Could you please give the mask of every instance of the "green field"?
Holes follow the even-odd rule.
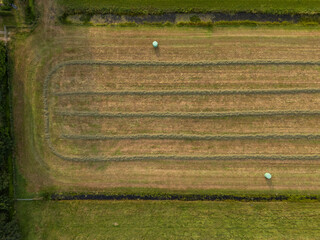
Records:
[[[150,9],[173,10],[182,9],[187,10],[192,8],[204,11],[252,11],[276,13],[312,13],[320,11],[320,2],[315,0],[267,0],[224,0],[226,1],[218,0],[179,0],[175,1],[169,0],[100,0],[57,0],[60,5],[71,9],[84,10],[90,9],[95,10],[111,8],[136,9]]]
[[[320,239],[320,225],[319,221],[320,213],[320,203],[294,203],[290,202],[284,203],[247,203],[225,202],[208,202],[204,201],[194,202],[164,201],[64,201],[60,202],[21,202],[17,203],[18,216],[22,225],[23,234],[26,240],[55,239],[118,239],[242,239]]]

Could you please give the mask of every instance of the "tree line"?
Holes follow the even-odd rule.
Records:
[[[0,239],[13,240],[20,239],[20,233],[17,221],[14,215],[14,197],[10,190],[13,186],[12,181],[12,167],[11,169],[12,158],[13,144],[10,125],[11,125],[10,91],[10,86],[8,74],[9,69],[8,64],[7,53],[7,49],[4,43],[0,41]]]

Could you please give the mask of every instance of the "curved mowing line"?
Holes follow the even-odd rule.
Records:
[[[253,65],[257,66],[264,65],[275,65],[279,66],[284,65],[311,65],[320,66],[320,61],[280,61],[276,60],[234,61],[199,62],[150,62],[104,61],[83,60],[81,61],[70,61],[59,63],[49,72],[44,81],[44,86],[43,90],[44,102],[45,138],[51,151],[57,156],[62,159],[70,161],[125,161],[148,160],[160,160],[164,159],[181,160],[242,160],[249,159],[272,160],[320,160],[320,155],[232,155],[228,156],[224,155],[206,156],[127,156],[105,157],[81,157],[65,156],[61,154],[53,147],[50,136],[49,105],[49,86],[51,78],[61,67],[76,65],[86,65],[121,66],[128,67],[151,66],[174,66],[178,67],[207,66],[236,66]],[[246,113],[249,115],[244,115],[244,113],[227,113],[228,115],[225,113],[210,113],[212,118],[214,116],[219,117],[223,115],[228,116],[239,116],[288,115],[319,115],[320,112],[304,111],[287,112],[283,111],[278,113],[272,112],[260,112],[259,114],[256,112]],[[193,116],[198,118],[202,116],[208,117],[207,113],[201,113],[201,116],[193,113],[187,117]],[[128,114],[119,113],[114,117],[123,117]],[[138,113],[134,113],[128,116],[129,117],[134,116],[139,117]],[[94,113],[89,113],[90,115],[99,117],[101,115]],[[166,117],[170,117],[173,113],[166,113]],[[179,114],[176,116],[182,116],[187,114]],[[159,117],[164,116],[162,113]]]
[[[141,96],[150,95],[159,96],[182,95],[254,95],[273,94],[277,95],[278,94],[302,94],[300,93],[313,94],[320,93],[320,88],[315,88],[313,89],[272,89],[250,90],[200,90],[196,91],[186,90],[173,90],[151,91],[118,91],[96,92],[91,91],[85,92],[57,92],[52,94],[55,96],[88,96],[92,95],[103,96],[121,96],[134,95]]]
[[[78,140],[139,140],[143,139],[150,140],[164,140],[162,139],[169,140],[256,140],[279,139],[320,139],[320,134],[282,134],[284,135],[276,134],[259,134],[253,135],[255,134],[237,135],[190,135],[172,134],[166,135],[168,134],[148,134],[126,135],[115,135],[111,136],[103,135],[65,135],[61,135],[61,139]]]
[[[72,112],[56,112],[57,115],[66,116],[86,117],[109,118],[182,118],[205,119],[212,118],[235,117],[258,116],[290,116],[313,115],[320,115],[320,111],[263,111],[241,112],[204,112],[200,113],[194,112],[184,112],[186,113],[180,112],[150,112],[146,113],[132,112],[124,113],[114,112],[116,113],[110,112],[101,113],[97,112],[76,111]]]

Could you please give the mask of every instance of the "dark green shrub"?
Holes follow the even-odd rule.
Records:
[[[84,24],[88,24],[90,21],[93,15],[91,14],[82,14],[80,18],[80,22],[81,20]]]
[[[12,6],[11,8],[11,4],[13,3],[13,0],[3,0],[3,4],[4,5],[0,6],[0,10],[4,10],[7,11],[11,10]]]
[[[178,22],[176,25],[179,27],[200,27],[209,28],[213,27],[214,24],[211,22]]]
[[[25,21],[27,24],[31,24],[35,22],[36,18],[36,17],[31,7],[28,5],[27,7],[26,5],[25,12]]]
[[[201,22],[201,20],[199,16],[195,15],[194,15],[190,17],[190,22],[195,22],[193,23],[200,22]]]
[[[11,116],[10,107],[9,91],[8,74],[8,63],[6,53],[6,48],[3,42],[0,42],[0,123],[1,121],[0,128],[0,239],[20,239],[20,235],[17,223],[14,219],[13,212],[13,200],[10,194],[11,174],[9,168],[10,161],[12,153],[12,140],[10,132],[10,114]]]
[[[16,219],[15,218],[11,220],[8,218],[1,219],[1,216],[0,219],[0,239],[11,240],[16,240],[21,239],[21,236],[18,223]]]
[[[132,193],[110,194],[88,193],[79,193],[71,192],[69,193],[64,193],[52,194],[51,197],[52,200],[169,200],[192,201],[231,201],[254,202],[284,201],[292,201],[296,202],[305,201],[320,201],[320,195],[278,194],[256,193],[222,194],[224,193],[210,194],[200,193],[196,194],[184,193],[172,193],[156,192]]]

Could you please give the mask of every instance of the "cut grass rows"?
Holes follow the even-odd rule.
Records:
[[[98,65],[117,66],[174,66],[178,67],[199,66],[223,66],[246,65],[320,65],[320,61],[268,61],[259,60],[255,61],[228,61],[206,62],[138,62],[116,61],[70,61],[61,63],[55,66],[47,76],[44,83],[44,104],[45,126],[45,136],[48,142],[49,147],[55,155],[65,160],[78,161],[124,161],[147,160],[161,160],[165,159],[178,160],[231,160],[235,159],[240,160],[250,159],[271,160],[316,160],[320,159],[320,155],[226,155],[204,156],[169,156],[165,155],[147,156],[124,156],[102,157],[92,157],[86,156],[80,157],[64,156],[56,151],[52,144],[50,139],[49,108],[49,102],[48,98],[50,81],[53,75],[62,67],[74,65],[90,65],[94,66]],[[206,118],[229,117],[254,116],[283,116],[320,115],[320,111],[253,111],[251,112],[222,112],[200,113],[179,113],[165,112],[159,113],[155,112],[143,113],[111,113],[89,112],[57,112],[58,115],[66,116],[93,117],[126,118],[131,117],[140,118],[147,117],[166,118],[170,117],[179,118]],[[253,94],[268,94],[267,91],[273,91],[269,94],[274,94],[291,93],[295,94],[300,93],[316,93],[320,89],[295,89],[285,90],[281,89],[279,90],[263,90],[235,91],[233,93],[229,90],[221,91],[182,91],[184,95],[205,94],[246,94],[250,94],[249,91]],[[151,95],[171,94],[176,95],[182,92],[176,91],[154,91]],[[245,137],[259,137],[266,138],[266,136],[259,135],[255,136],[242,136]],[[299,138],[308,138],[307,135],[295,135]],[[135,91],[134,94],[145,94],[147,93]],[[186,136],[181,136],[171,135],[171,137],[180,138]],[[216,136],[205,136],[208,138],[221,138]],[[74,93],[58,93],[57,95],[70,94]],[[129,93],[128,91],[120,93],[125,95]],[[150,136],[149,137],[161,137],[160,135]],[[199,136],[191,136],[192,139],[194,137],[199,138]],[[311,138],[317,138],[314,134]],[[136,137],[146,137],[141,135]],[[288,135],[285,137],[295,137]],[[103,94],[111,94],[110,93],[101,93]],[[280,137],[274,135],[273,137]]]
[[[90,117],[101,118],[179,118],[202,119],[215,118],[236,117],[259,116],[299,116],[303,115],[308,116],[316,116],[320,115],[320,111],[247,111],[235,112],[237,111],[227,112],[202,112],[198,113],[190,112],[183,113],[179,112],[174,113],[172,112],[154,112],[142,113],[136,112],[124,113],[120,112],[118,113],[104,112],[106,113],[97,112],[75,111],[71,112],[57,111],[56,114],[62,116]]]
[[[66,135],[64,134],[60,137],[64,139],[81,140],[139,140],[143,139],[152,140],[195,140],[203,140],[207,141],[212,140],[261,140],[284,139],[288,139],[292,140],[297,139],[307,139],[311,140],[320,139],[320,134],[258,134],[236,135],[195,135],[173,134],[148,134],[126,135],[113,135],[109,136],[103,135]]]
[[[225,66],[232,65],[230,66],[241,65],[251,65],[255,66],[262,65],[316,65],[320,66],[320,61],[294,61],[286,60],[288,61],[278,60],[226,60],[210,62],[211,61],[187,62],[163,62],[141,61],[107,61],[85,60],[76,60],[72,61],[66,61],[56,65],[51,71],[47,77],[53,74],[59,69],[64,66],[81,65],[94,65],[117,66],[175,66],[179,67],[192,66]]]
[[[83,135],[117,135],[140,134],[178,134],[201,135],[246,134],[320,134],[320,127],[319,116],[278,116],[227,118],[197,119],[161,118],[125,118],[121,119],[107,118],[97,118],[93,120],[91,117],[65,117],[56,115],[50,120],[61,127],[55,131],[55,127],[50,128],[55,132],[55,136],[60,133],[74,135],[72,134]]]
[[[182,95],[252,95],[275,94],[307,94],[320,93],[320,88],[308,88],[306,89],[272,89],[250,90],[200,90],[196,91],[188,90],[179,90],[147,91],[118,91],[96,92],[91,91],[73,92],[57,92],[52,94],[55,96],[85,96],[90,95],[107,96],[111,96],[115,95],[120,96],[133,95],[142,96],[146,95],[155,96],[159,96]]]
[[[199,67],[183,67],[185,68],[153,66],[143,67],[128,67],[106,66],[93,67],[91,66],[69,66],[60,70],[52,79],[52,84],[51,93],[78,92],[82,93],[86,92],[90,93],[95,92],[113,92],[117,91],[121,92],[134,91],[149,92],[168,91],[214,91],[223,91],[242,90],[246,91],[250,90],[297,89],[319,89],[319,72],[320,68],[317,66],[215,66]],[[227,94],[225,91],[221,94]],[[85,97],[91,95],[82,95]]]
[[[55,150],[55,148],[50,144],[50,148],[53,154],[62,159],[67,161],[82,162],[119,161],[151,161],[166,160],[189,161],[204,161],[217,160],[221,161],[236,160],[282,160],[280,161],[291,160],[303,161],[310,160],[320,160],[320,155],[254,155],[250,154],[246,155],[247,154],[241,155],[223,155],[205,156],[207,155],[201,156],[188,156],[166,155],[150,155],[128,156],[120,156],[102,157],[80,156],[82,157],[66,156],[62,154]]]

